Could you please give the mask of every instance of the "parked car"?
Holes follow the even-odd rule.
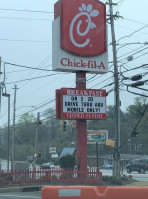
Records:
[[[51,162],[47,162],[49,163],[44,163],[40,165],[40,168],[43,169],[50,169],[54,168],[54,164]]]
[[[148,170],[148,159],[142,158],[140,159],[136,159],[131,162],[131,163],[126,166],[127,173],[131,173],[133,171],[138,171],[136,172],[140,173],[144,174],[146,170],[147,172]]]
[[[98,167],[101,169],[109,169],[107,170],[113,169],[113,166],[108,164],[105,164],[105,165]]]

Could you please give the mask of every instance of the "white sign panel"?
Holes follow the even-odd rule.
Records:
[[[79,89],[67,88],[63,88],[61,89],[62,101],[62,105],[61,118],[64,119],[106,119],[106,91],[104,90],[90,89],[92,90],[86,89]]]

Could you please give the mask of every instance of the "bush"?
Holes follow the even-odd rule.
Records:
[[[107,183],[108,184],[118,185],[122,185],[123,184],[122,181],[123,180],[124,182],[127,177],[126,178],[124,177],[120,178],[122,177],[117,178],[119,177],[111,176],[103,176],[102,180],[103,178],[103,182]]]
[[[124,175],[119,178],[123,181],[128,181],[130,179],[125,175]]]
[[[102,178],[104,182],[110,182],[110,176],[103,176]]]
[[[63,168],[68,168],[73,169],[75,166],[75,161],[76,163],[75,156],[71,155],[67,155],[60,158],[60,167]]]
[[[111,176],[111,178],[110,182],[113,184],[118,185],[122,185],[122,182],[121,178],[115,177],[116,176]]]

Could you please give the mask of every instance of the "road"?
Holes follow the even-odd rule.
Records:
[[[130,174],[125,171],[127,170],[124,170],[123,173],[123,175],[129,176],[129,175],[133,177],[133,179],[140,181],[148,181],[148,172],[147,172],[144,174],[139,174],[138,172],[134,172],[130,173]],[[100,169],[100,173],[101,171],[103,176],[105,175],[106,176],[111,176],[112,174],[112,170],[102,169]]]
[[[41,199],[41,191],[39,192],[22,192],[8,193],[0,193],[0,199]]]

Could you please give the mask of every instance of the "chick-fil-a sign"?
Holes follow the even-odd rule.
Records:
[[[53,34],[53,40],[52,38],[53,44],[53,70],[64,71],[71,71],[82,70],[94,73],[104,73],[108,72],[108,59],[106,35],[106,5],[98,0],[60,0],[55,4],[54,11]]]
[[[67,51],[72,53],[75,54],[83,56],[91,56],[98,55],[106,51],[106,9],[105,4],[96,0],[62,0],[61,3],[61,37],[61,47]]]

